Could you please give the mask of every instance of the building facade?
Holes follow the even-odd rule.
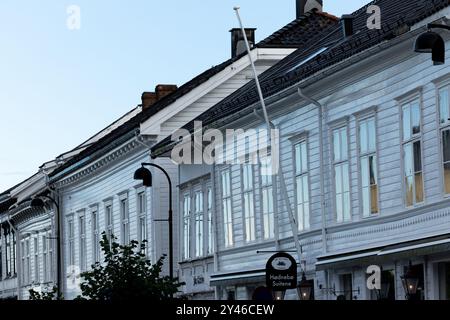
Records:
[[[380,32],[367,29],[367,6],[352,14],[353,33],[345,34],[343,26],[328,30],[310,50],[299,50],[260,76],[270,119],[279,131],[280,143],[278,178],[262,173],[261,165],[243,164],[218,164],[199,169],[198,179],[189,181],[180,193],[180,211],[191,212],[191,220],[181,213],[183,252],[196,255],[199,247],[207,242],[209,232],[199,241],[196,222],[208,219],[209,201],[198,204],[199,199],[208,199],[208,192],[213,192],[215,250],[214,273],[209,274],[209,285],[216,289],[216,299],[251,299],[254,289],[265,284],[265,262],[276,251],[296,251],[294,241],[300,241],[299,278],[303,272],[314,282],[315,299],[377,299],[377,292],[368,288],[367,283],[373,265],[381,270],[386,299],[406,299],[401,279],[409,270],[413,270],[418,280],[417,299],[448,299],[449,285],[448,270],[450,255],[448,244],[449,212],[446,159],[449,148],[447,141],[449,67],[444,65],[433,66],[429,55],[414,53],[411,49],[417,36],[426,30],[426,23],[444,21],[448,11],[448,1],[436,1],[432,11],[425,1],[412,1],[402,8],[391,5],[390,1],[376,1],[383,14],[384,24]],[[255,129],[266,128],[255,112],[260,112],[255,85],[238,91],[195,119],[207,127]],[[154,157],[165,156],[174,145],[167,140],[152,148]],[[294,225],[297,230],[293,233],[289,210],[294,213]],[[293,289],[285,298],[296,299],[298,294]],[[181,175],[189,170],[180,165]],[[284,193],[281,179],[287,185]],[[193,281],[204,276],[196,274]],[[188,130],[192,128],[191,123],[184,127]]]

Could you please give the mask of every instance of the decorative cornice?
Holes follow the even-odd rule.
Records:
[[[134,138],[133,140],[126,143],[119,148],[111,152],[99,159],[93,162],[86,167],[68,176],[63,179],[56,182],[55,185],[58,188],[67,187],[71,185],[89,177],[93,174],[96,174],[101,171],[104,170],[111,165],[121,160],[142,147]]]

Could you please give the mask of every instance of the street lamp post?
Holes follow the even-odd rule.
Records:
[[[163,172],[166,177],[168,181],[169,187],[169,205],[168,220],[156,220],[159,221],[167,221],[169,224],[169,275],[171,280],[173,280],[173,220],[172,197],[172,183],[169,175],[165,169],[160,166],[156,164],[150,163],[141,163],[142,167],[136,170],[134,174],[134,180],[143,180],[143,185],[147,187],[152,187],[152,175],[149,169],[145,168],[145,166],[155,167],[156,168]]]
[[[42,199],[43,198],[50,200],[54,205],[56,209],[56,224],[55,222],[56,228],[56,240],[57,272],[57,299],[60,299],[62,296],[62,275],[61,252],[61,224],[60,209],[59,205],[55,199],[49,196],[45,195],[40,195],[40,196],[32,199],[30,206],[34,208],[42,208],[46,205]]]

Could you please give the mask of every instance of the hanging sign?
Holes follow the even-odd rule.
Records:
[[[295,259],[290,255],[284,252],[279,252],[270,257],[266,265],[266,284],[268,288],[272,289],[272,291],[284,291],[288,289],[295,289],[297,286],[297,264]]]

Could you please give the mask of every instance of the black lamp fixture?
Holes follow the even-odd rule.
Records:
[[[279,301],[284,300],[286,292],[286,290],[281,290],[283,291],[274,291],[273,293],[273,297],[275,301]]]
[[[152,187],[152,176],[151,171],[143,166],[142,167],[136,170],[134,174],[134,179],[137,180],[142,180],[145,187]]]
[[[306,277],[305,273],[303,272],[302,278],[297,288],[298,295],[300,300],[311,300],[313,288],[313,286],[312,282],[307,280]]]
[[[45,205],[44,201],[40,198],[33,198],[31,201],[30,206],[33,208],[41,208],[45,207]]]
[[[445,25],[441,24],[428,24],[428,31],[418,36],[415,42],[414,51],[420,53],[431,53],[434,66],[435,65],[441,65],[445,63],[445,44],[443,38],[437,33],[431,30],[437,28],[443,29],[450,30],[450,26]]]
[[[403,276],[401,276],[402,283],[405,291],[406,297],[409,299],[417,293],[418,286],[419,282],[419,278],[415,272],[414,271],[411,261],[410,260],[409,265],[409,266],[406,272]]]

